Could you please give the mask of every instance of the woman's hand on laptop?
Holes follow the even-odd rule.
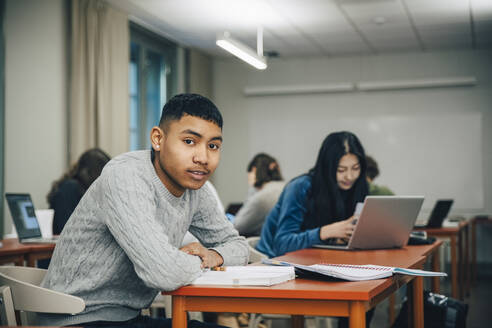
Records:
[[[358,216],[353,216],[349,218],[349,219],[337,222],[321,227],[320,232],[320,239],[325,240],[331,238],[339,238],[346,239],[350,238],[352,234],[355,227],[354,223]]]

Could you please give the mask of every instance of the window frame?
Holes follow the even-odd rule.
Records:
[[[147,105],[147,93],[145,71],[145,66],[146,54],[150,51],[158,54],[162,56],[165,62],[166,90],[166,101],[173,95],[177,93],[178,78],[177,57],[177,44],[162,37],[130,21],[130,42],[129,46],[130,56],[129,69],[132,62],[131,53],[131,48],[132,44],[138,45],[137,76],[137,94],[138,136],[137,149],[145,149],[146,147],[149,132],[146,125],[149,112]],[[132,96],[129,89],[130,107]],[[132,134],[130,130],[130,139]]]

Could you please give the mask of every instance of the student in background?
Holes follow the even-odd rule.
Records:
[[[246,265],[248,258],[248,245],[218,209],[215,197],[205,183],[219,164],[222,141],[222,117],[216,106],[207,98],[194,94],[181,94],[170,99],[163,108],[159,125],[152,128],[150,135],[152,150],[134,151],[117,156],[108,163],[99,177],[83,197],[61,234],[54,252],[49,269],[41,285],[46,288],[81,297],[85,302],[86,306],[83,312],[73,315],[37,314],[41,325],[49,326],[120,327],[129,328],[172,327],[171,319],[145,317],[140,315],[142,309],[148,307],[159,292],[173,290],[190,283],[202,274],[202,269],[225,265]],[[192,243],[180,248],[182,239],[188,229],[201,242]],[[190,327],[200,327],[206,324],[191,322]]]
[[[285,184],[283,181],[278,162],[274,158],[267,154],[263,153],[258,153],[250,162],[247,168],[249,189],[248,198],[238,212],[233,220],[234,227],[238,230],[239,234],[247,237],[252,236],[259,236],[266,217],[277,201]]]
[[[279,256],[289,252],[310,247],[316,244],[325,243],[335,243],[349,239],[354,229],[354,213],[357,202],[363,202],[368,193],[368,187],[366,179],[366,158],[363,146],[355,135],[350,132],[343,131],[329,134],[323,142],[314,167],[307,173],[290,181],[285,187],[276,205],[269,214],[263,227],[260,240],[257,246],[257,250],[271,257]],[[348,318],[339,318],[339,327],[348,327]],[[370,310],[366,315],[366,325],[368,327],[374,311]]]
[[[259,251],[271,257],[279,256],[291,251],[307,248],[319,243],[335,243],[350,237],[354,229],[353,220],[353,215],[357,202],[363,202],[365,197],[368,193],[368,187],[366,179],[366,163],[364,149],[356,136],[349,132],[336,132],[327,136],[323,142],[315,165],[309,172],[290,181],[284,189],[277,203],[268,216],[262,230],[260,241],[256,247]]]
[[[395,195],[388,187],[376,185],[373,181],[379,174],[379,169],[377,163],[371,156],[367,155],[366,158],[367,165],[366,176],[367,181],[369,185],[369,195],[379,196],[390,195]]]
[[[50,208],[54,209],[53,228],[53,234],[58,235],[61,233],[63,228],[84,194],[90,186],[99,176],[106,163],[110,161],[110,157],[103,151],[97,148],[93,148],[83,153],[75,164],[58,180],[54,182],[47,198]]]

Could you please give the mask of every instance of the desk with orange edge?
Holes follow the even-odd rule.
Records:
[[[440,238],[449,238],[450,242],[451,258],[451,267],[452,297],[455,298],[463,299],[465,295],[469,293],[470,287],[471,275],[469,261],[469,235],[468,231],[469,225],[469,221],[464,220],[459,222],[456,227],[426,228],[419,227],[415,230],[425,230],[429,236]]]
[[[27,266],[34,267],[36,266],[36,261],[40,259],[44,259],[51,258],[53,252],[56,244],[48,244],[44,243],[36,244],[23,244],[19,243],[18,239],[14,238],[10,238],[1,240],[2,244],[2,247],[0,247],[0,264],[13,263],[18,266],[24,266],[24,261],[26,262]]]
[[[298,278],[294,280],[268,287],[234,286],[185,286],[175,291],[163,293],[173,295],[173,328],[187,327],[186,311],[268,313],[292,315],[292,327],[303,327],[303,315],[349,317],[349,328],[365,328],[365,313],[394,292],[402,285],[409,283],[408,294],[411,300],[409,303],[412,315],[409,319],[412,327],[423,327],[423,278],[401,275],[396,275],[389,278],[357,282],[311,280]],[[426,258],[441,245],[439,241],[431,245],[409,246],[401,249],[357,251],[340,251],[321,249],[306,249],[293,252],[277,258],[279,260],[309,265],[319,263],[356,264],[371,264],[409,268],[422,268]]]

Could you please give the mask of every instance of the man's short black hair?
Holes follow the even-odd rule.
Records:
[[[189,94],[180,94],[173,97],[165,104],[162,110],[161,118],[159,124],[162,129],[167,122],[174,120],[180,120],[183,115],[189,115],[201,118],[216,124],[222,129],[223,121],[222,116],[215,104],[207,98],[200,95],[187,93]]]

